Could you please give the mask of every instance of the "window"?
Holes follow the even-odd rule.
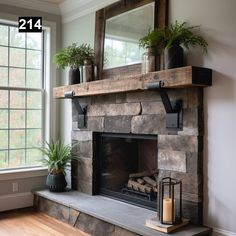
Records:
[[[138,42],[133,41],[128,39],[121,39],[110,37],[106,37],[105,40],[105,50],[104,68],[110,68],[120,66],[128,65],[138,63],[140,63],[143,52],[144,52],[142,48],[140,48]]]
[[[43,68],[43,33],[18,33],[18,28],[12,25],[8,25],[0,24],[0,169],[26,167],[39,165],[40,151],[36,148],[42,145],[44,130],[44,105],[43,107],[44,95]]]

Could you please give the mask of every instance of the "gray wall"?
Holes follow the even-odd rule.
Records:
[[[91,45],[93,47],[94,43],[95,31],[95,13],[94,13],[83,17],[75,21],[65,24],[63,24],[62,31],[62,47],[65,47],[69,45],[74,42],[77,42],[78,44],[87,43]],[[71,132],[72,128],[71,119],[72,114],[71,105],[71,101],[69,100],[61,100],[57,102],[59,102],[61,110],[60,115],[61,122],[60,124],[61,138],[64,142],[69,143],[71,142]],[[62,72],[62,79],[61,81],[62,85],[68,84],[68,71],[66,70]]]
[[[205,223],[220,229],[229,231],[236,232],[236,226],[235,222],[236,216],[236,199],[235,201],[236,188],[232,184],[236,178],[235,165],[236,167],[235,150],[235,139],[236,125],[235,127],[236,113],[235,105],[236,103],[236,78],[235,74],[236,42],[236,26],[235,28],[236,16],[235,12],[236,6],[236,0],[197,0],[182,0],[174,1],[172,0],[170,6],[170,20],[174,21],[175,19],[188,21],[191,25],[201,25],[201,29],[209,44],[209,51],[206,57],[202,57],[200,53],[195,51],[188,55],[188,64],[198,65],[208,67],[213,69],[213,86],[204,90],[205,114],[205,124],[206,128],[205,137],[204,170],[205,174],[204,183],[204,217]],[[235,235],[235,233],[226,232],[227,235]]]
[[[213,69],[213,86],[204,90],[205,102],[205,121],[206,129],[205,138],[204,173],[204,223],[213,227],[216,235],[236,235],[236,203],[235,199],[236,191],[233,182],[236,178],[235,165],[236,167],[235,150],[235,138],[236,128],[235,124],[236,116],[236,111],[235,107],[236,101],[236,78],[235,74],[236,42],[236,26],[235,28],[236,16],[235,12],[236,6],[236,0],[229,0],[170,0],[170,21],[179,20],[188,22],[193,25],[201,25],[202,32],[209,44],[209,50],[207,56],[202,56],[201,52],[197,50],[191,50],[188,54],[188,58],[187,63],[192,65],[208,67]],[[66,46],[70,43],[76,41],[80,43],[85,42],[93,44],[95,23],[95,14],[90,14],[63,25],[63,38],[62,45]],[[61,104],[61,121],[60,126],[62,131],[61,138],[70,142],[71,136],[71,103],[62,101]],[[62,81],[63,85],[66,82]]]
[[[0,211],[8,210],[18,208],[32,206],[33,202],[33,196],[31,191],[37,188],[44,188],[45,184],[45,180],[47,173],[47,169],[39,170],[29,171],[25,170],[22,172],[12,173],[14,172],[0,172]],[[51,54],[53,55],[61,46],[61,17],[57,15],[50,14],[37,11],[14,7],[0,4],[0,19],[13,21],[18,22],[18,16],[43,16],[43,25],[52,26],[51,35]],[[52,87],[59,84],[60,74],[52,63],[50,66],[50,79],[51,89],[47,97],[51,111],[50,113],[54,114],[51,116],[51,120],[50,137],[58,137],[58,127],[59,122],[58,117],[55,113],[58,113],[57,105],[52,99]],[[18,187],[17,191],[13,192],[13,183],[17,183]],[[49,60],[51,61],[51,57]]]

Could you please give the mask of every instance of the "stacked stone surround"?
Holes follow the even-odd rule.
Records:
[[[78,115],[76,107],[76,103],[72,100],[73,110],[73,120],[72,141],[76,144],[73,151],[78,155],[80,161],[72,164],[72,188],[88,194],[95,194],[94,167],[96,164],[96,147],[95,143],[96,132],[147,134],[157,135],[157,145],[158,149],[157,158],[160,179],[168,176],[182,180],[183,186],[183,215],[194,223],[198,224],[202,224],[202,199],[203,195],[202,184],[203,177],[202,170],[203,142],[203,88],[188,88],[184,89],[173,89],[167,91],[171,100],[182,99],[183,103],[183,131],[169,132],[165,127],[165,111],[160,97],[157,91],[148,91],[106,95],[100,96],[94,96],[86,98],[79,98],[80,104],[88,106],[87,116],[87,128],[82,129],[78,129]]]

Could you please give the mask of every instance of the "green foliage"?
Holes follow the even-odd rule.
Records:
[[[164,28],[157,28],[152,31],[149,30],[149,33],[145,36],[139,40],[139,46],[143,48],[153,48],[157,49],[158,53],[160,48],[164,47],[163,42],[164,44]]]
[[[73,44],[63,49],[54,56],[54,63],[58,65],[59,68],[64,69],[68,66],[72,68],[73,69],[77,69],[84,64],[84,60],[88,60],[93,61],[94,59],[94,51],[89,44],[83,44],[79,46],[78,47],[77,43],[71,43]]]
[[[199,28],[199,26],[194,26],[188,27],[186,22],[180,23],[176,20],[175,23],[165,27],[161,28],[154,29],[154,30],[150,32],[144,37],[139,40],[139,45],[144,48],[148,47],[152,47],[156,49],[158,52],[162,52],[165,48],[169,48],[174,45],[179,45],[183,46],[188,49],[191,47],[197,46],[197,45],[203,48],[204,52],[207,52],[207,48],[208,44],[202,36],[198,35],[193,32],[194,29]]]
[[[73,159],[77,159],[71,152],[71,147],[68,145],[64,145],[62,142],[58,141],[54,142],[54,141],[49,142],[51,143],[46,142],[46,147],[40,148],[38,149],[43,153],[44,157],[43,156],[42,163],[46,166],[47,166],[50,173],[54,174],[65,173],[64,171],[68,163]]]

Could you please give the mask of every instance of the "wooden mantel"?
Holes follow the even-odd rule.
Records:
[[[198,86],[205,87],[212,85],[212,70],[205,68],[190,66],[166,70],[153,72],[147,74],[143,74],[131,76],[125,76],[112,79],[99,80],[86,83],[64,86],[54,88],[53,94],[55,98],[65,98],[64,93],[74,91],[74,97],[81,97],[99,95],[109,94],[116,93],[137,91],[142,90],[146,90],[148,84],[153,82],[164,81],[164,88],[179,88],[194,87]]]

